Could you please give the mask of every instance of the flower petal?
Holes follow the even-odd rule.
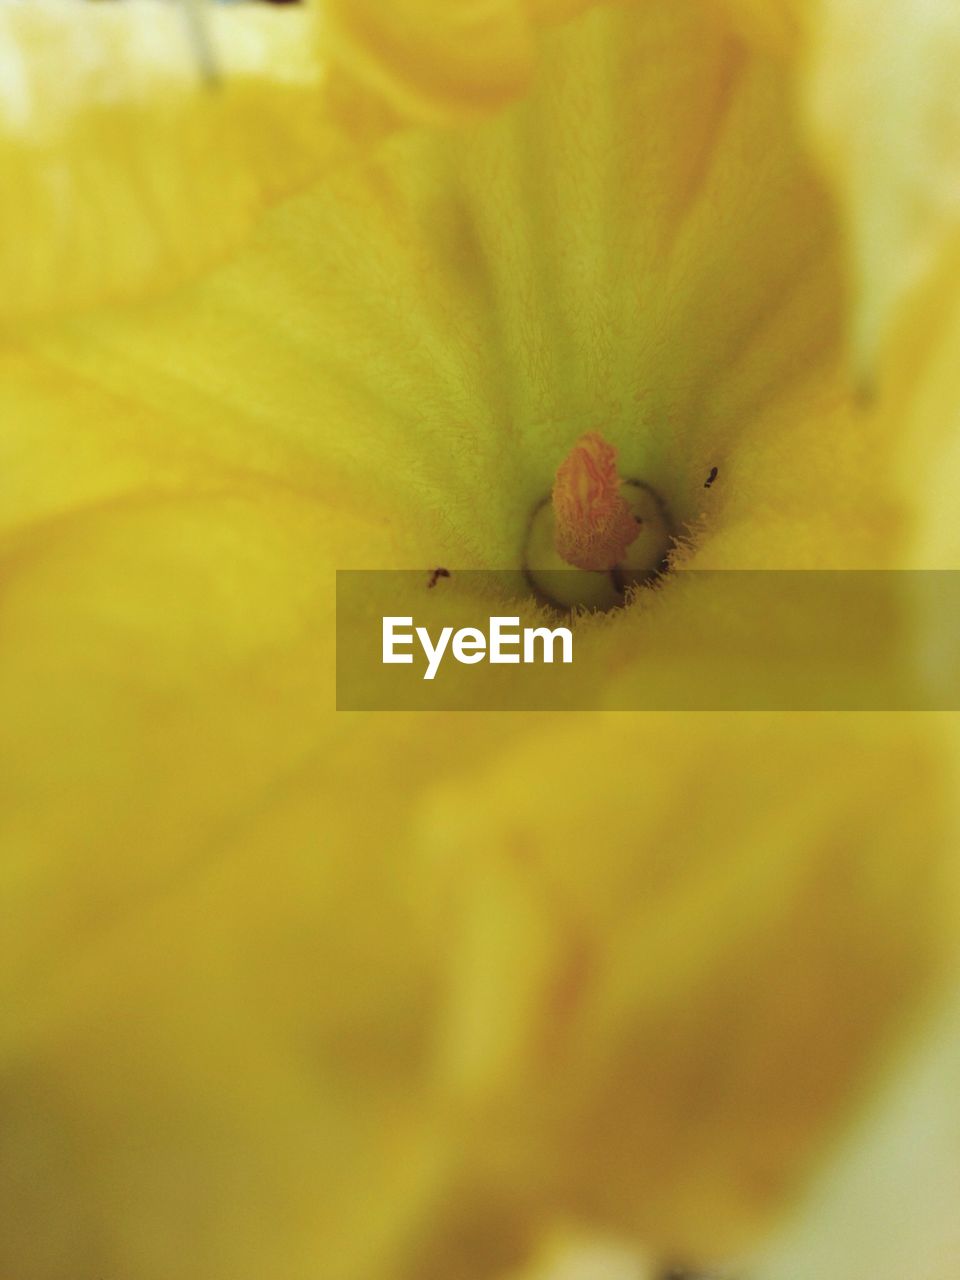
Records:
[[[956,988],[952,1001],[924,1026],[916,1047],[870,1107],[866,1109],[823,1178],[813,1189],[795,1219],[750,1270],[760,1280],[794,1280],[796,1276],[863,1275],[875,1280],[900,1280],[907,1273],[919,1280],[949,1280],[960,1262],[960,1228],[955,1207],[960,1199],[960,1115],[956,1106],[960,1090],[960,1012]]]
[[[956,86],[960,57],[960,12],[952,0],[886,0],[880,7],[869,0],[830,0],[807,11],[810,62],[809,107],[825,162],[835,183],[847,217],[856,297],[853,338],[858,375],[870,384],[894,310],[905,294],[941,263],[960,229],[960,114]]]
[[[533,53],[532,32],[526,7],[515,0],[408,0],[387,6],[376,0],[334,0],[329,9],[329,30],[342,58],[357,77],[385,93],[401,110],[422,115],[430,110],[476,110],[501,105],[519,92],[529,79]]]
[[[400,0],[387,6],[378,0],[330,0],[325,28],[333,58],[347,73],[383,97],[402,117],[435,120],[461,119],[504,105],[528,86],[535,64],[538,26],[568,19],[597,0],[452,0]]]
[[[210,5],[209,40],[218,83],[207,83],[180,6],[147,0],[118,4],[79,4],[71,0],[35,0],[27,5],[0,5],[0,183],[7,194],[0,219],[0,320],[52,309],[81,307],[104,298],[126,298],[182,280],[237,248],[266,203],[300,185],[314,170],[328,140],[320,128],[320,69],[312,10]]]
[[[448,924],[448,1004],[438,1068],[464,1129],[461,1148],[475,1175],[532,1203],[563,1207],[577,1221],[632,1233],[664,1256],[701,1264],[729,1260],[757,1237],[803,1180],[924,991],[943,980],[958,901],[949,834],[956,819],[945,788],[944,756],[922,717],[620,717],[586,719],[527,738],[470,784],[442,787],[424,811],[424,884],[447,877],[439,908]]]
[[[763,47],[784,54],[795,53],[801,45],[802,18],[808,9],[807,0],[716,0],[730,12],[732,18],[745,37]]]
[[[107,310],[23,332],[22,340],[52,365],[189,425],[195,443],[217,457],[301,480],[306,468],[326,492],[340,486],[416,514],[395,526],[397,539],[416,539],[420,563],[465,567],[518,566],[531,510],[549,494],[558,465],[581,432],[597,428],[618,448],[623,477],[649,482],[665,500],[677,527],[696,526],[705,509],[704,477],[716,463],[725,477],[709,496],[717,509],[729,484],[728,461],[772,397],[798,378],[818,379],[837,357],[842,302],[834,222],[795,135],[780,63],[741,45],[715,7],[684,4],[663,12],[650,6],[598,7],[545,36],[539,84],[520,104],[459,133],[410,129],[379,147],[367,165],[345,166],[264,217],[244,254],[191,289],[134,310]],[[812,396],[802,412],[822,412]]]
[[[19,518],[0,543],[0,843],[4,927],[0,934],[0,1104],[5,1119],[0,1144],[0,1270],[23,1276],[71,1276],[79,1265],[145,1280],[169,1269],[192,1280],[307,1274],[320,1252],[338,1277],[384,1274],[386,1251],[431,1194],[441,1156],[433,1124],[418,1102],[400,1044],[425,1023],[423,969],[395,877],[392,798],[370,814],[367,776],[356,765],[372,756],[350,723],[333,716],[332,566],[350,555],[384,557],[383,525],[249,472],[212,469],[174,437],[176,424],[52,370],[6,353],[3,419],[17,421],[16,464],[26,442],[50,470],[35,493],[24,480],[42,469],[2,467]],[[429,768],[424,752],[407,752],[416,771]],[[385,767],[401,797],[409,779]]]

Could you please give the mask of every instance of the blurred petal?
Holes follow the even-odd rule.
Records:
[[[536,26],[571,16],[584,1],[547,0],[529,9],[518,0],[493,0],[487,5],[334,3],[319,16],[318,6],[200,5],[192,28],[187,7],[158,0],[128,0],[123,4],[81,4],[74,0],[31,0],[31,4],[0,4],[0,183],[18,198],[6,201],[0,224],[0,321],[51,310],[74,309],[170,287],[231,253],[244,241],[262,210],[352,152],[418,116],[453,118],[502,105],[527,87],[533,71]]]
[[[757,1280],[794,1280],[799,1276],[868,1276],[873,1280],[948,1280],[960,1272],[960,1116],[956,1107],[960,1089],[960,1011],[955,1000],[930,1023],[915,1053],[898,1071],[846,1141],[828,1177],[818,1184],[780,1240],[751,1269]]]
[[[14,967],[16,1023],[4,1027],[0,1090],[5,1120],[0,1146],[4,1201],[0,1258],[5,1269],[24,1278],[117,1272],[158,1279],[173,1269],[187,1279],[313,1275],[318,1254],[338,1277],[372,1276],[391,1273],[397,1244],[432,1191],[441,1164],[436,1131],[416,1085],[417,1035],[426,1020],[422,956],[395,883],[399,867],[388,837],[387,812],[370,815],[370,844],[359,866],[354,844],[361,807],[349,734],[339,748],[350,768],[304,765],[280,778],[267,796],[254,784],[225,821],[192,821],[185,834],[186,866],[155,877],[129,866],[143,845],[150,864],[165,825],[151,803],[164,787],[159,777],[139,791],[147,807],[124,857],[124,814],[118,814],[117,844],[83,843],[83,813],[75,851],[87,853],[87,867],[59,867],[52,903],[35,868],[27,898],[16,881],[3,894],[12,911],[12,944],[28,932],[15,924],[25,908],[33,917],[32,938],[47,937],[35,962]],[[235,717],[209,747],[236,762]],[[108,859],[123,909],[109,900]],[[167,851],[177,835],[177,819],[166,831]],[[136,744],[150,755],[146,733]]]
[[[352,77],[382,96],[401,115],[414,118],[447,120],[465,117],[503,105],[528,87],[536,62],[537,26],[571,17],[596,0],[403,0],[387,5],[378,0],[332,0],[326,12],[326,30],[334,58]]]
[[[847,220],[856,294],[853,327],[854,354],[860,378],[871,383],[894,310],[908,290],[941,264],[960,227],[960,103],[955,89],[960,63],[960,11],[951,0],[885,0],[880,6],[867,0],[830,0],[808,10],[810,72],[809,107],[826,164],[841,199]]]
[[[777,53],[794,53],[798,50],[802,28],[801,19],[809,6],[809,0],[715,0],[727,9],[739,29],[749,40]]]
[[[734,1256],[787,1201],[883,1056],[878,1053],[946,962],[957,902],[951,843],[955,815],[946,800],[944,755],[923,717],[613,717],[532,736],[492,764],[478,783],[442,790],[424,814],[425,882],[447,879],[439,910],[448,924],[448,1016],[440,1054],[441,1077],[465,1128],[464,1161],[481,1161],[482,1176],[523,1200],[558,1207],[593,1225],[632,1230],[668,1258],[705,1263]]]
[[[578,1239],[569,1232],[556,1231],[546,1239],[533,1264],[502,1278],[502,1280],[656,1280],[656,1270],[645,1263],[637,1251],[623,1244],[603,1239]]]
[[[277,9],[260,5],[209,6],[209,48],[218,83],[209,83],[181,5],[142,0],[121,4],[85,4],[70,0],[35,0],[25,5],[0,4],[0,182],[6,194],[0,219],[0,320],[54,308],[80,307],[105,298],[127,298],[183,279],[238,247],[266,203],[298,186],[314,173],[325,143],[319,109],[320,70],[312,9]]]
[[[7,531],[0,556],[0,815],[2,870],[0,1097],[1,1269],[29,1280],[92,1274],[201,1279],[310,1274],[319,1252],[343,1278],[381,1274],[443,1166],[434,1126],[418,1094],[416,1039],[428,1024],[426,967],[399,878],[394,831],[406,792],[470,753],[437,741],[438,757],[398,744],[390,725],[373,737],[333,714],[332,565],[352,554],[380,560],[382,528],[293,486],[199,462],[168,420],[70,379],[8,358],[2,387],[14,393],[20,445],[35,439],[51,470],[38,506],[45,509],[59,473],[63,506]],[[383,776],[382,805],[370,806],[370,774]]]
[[[387,6],[376,0],[334,0],[329,9],[330,29],[354,73],[389,96],[403,110],[422,113],[445,108],[478,109],[501,105],[524,88],[530,75],[533,55],[532,31],[525,4],[511,0],[408,0]]]

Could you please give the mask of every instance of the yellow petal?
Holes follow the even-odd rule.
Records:
[[[903,296],[942,262],[960,227],[960,120],[956,86],[960,57],[960,13],[952,0],[890,0],[878,6],[867,0],[827,0],[809,10],[809,109],[825,165],[836,186],[847,220],[855,295],[853,342],[858,374],[867,385],[875,381],[878,357],[893,313]]]
[[[532,60],[532,34],[525,6],[517,0],[454,0],[409,0],[393,5],[383,5],[377,0],[335,0],[328,13],[333,42],[356,75],[394,100],[401,109],[422,114],[432,107],[474,109],[500,105],[516,94],[529,78]]]
[[[320,23],[316,6],[198,5],[195,9],[153,0],[130,0],[122,5],[80,5],[71,0],[40,0],[0,8],[0,182],[18,198],[6,202],[0,226],[0,321],[54,309],[72,309],[170,287],[225,257],[242,244],[264,207],[306,183],[333,163],[417,116],[456,117],[499,106],[526,88],[533,70],[536,26],[571,16],[584,3],[539,3],[530,11],[517,0],[500,0],[485,10],[469,4],[331,5]]]
[[[802,30],[802,19],[809,7],[808,0],[715,0],[726,8],[739,29],[747,39],[777,53],[788,54],[797,51]]]
[[[439,120],[462,118],[503,105],[527,87],[534,69],[538,26],[570,18],[596,0],[454,0],[405,0],[385,6],[378,0],[333,0],[327,9],[325,30],[332,58],[363,85],[381,95],[404,117]]]
[[[958,904],[948,836],[955,818],[944,792],[944,757],[922,718],[613,717],[552,729],[507,752],[473,783],[441,789],[424,816],[424,838],[435,850],[423,867],[424,885],[447,877],[442,909],[449,931],[448,1019],[441,1045],[441,1077],[464,1126],[463,1160],[480,1162],[480,1179],[599,1227],[632,1231],[664,1257],[704,1264],[735,1256],[789,1199],[883,1057],[877,1048],[911,1017],[919,995],[947,960],[942,945]]]
[[[0,1169],[4,1185],[0,1266],[16,1275],[71,1276],[80,1253],[99,1270],[147,1278],[172,1265],[187,1280],[308,1274],[321,1254],[332,1273],[350,1280],[391,1273],[403,1238],[431,1198],[443,1163],[437,1127],[417,1090],[417,1034],[425,1019],[426,972],[396,879],[398,866],[387,813],[371,815],[362,866],[356,858],[357,815],[366,803],[348,734],[340,742],[345,769],[332,772],[330,756],[279,773],[266,793],[254,754],[281,763],[277,724],[294,710],[272,672],[278,715],[268,740],[256,747],[263,685],[247,670],[252,712],[245,732],[223,676],[205,680],[193,726],[206,746],[193,759],[200,776],[176,815],[164,816],[162,775],[143,773],[137,819],[127,818],[125,796],[116,791],[115,843],[106,849],[104,816],[90,834],[82,797],[58,788],[49,801],[75,812],[74,857],[24,868],[5,833],[4,901],[32,926],[4,931],[4,974],[12,983],[2,1040]],[[128,748],[157,762],[149,730],[169,745],[172,720],[182,716],[185,752],[190,735],[184,685],[176,706],[164,708],[176,688],[167,678]],[[218,768],[238,766],[237,792],[224,822],[213,813],[223,790]],[[213,686],[219,684],[228,716],[216,741],[208,737]],[[159,675],[156,645],[144,644],[144,688]],[[77,731],[96,741],[98,719],[77,705]],[[159,849],[182,854],[180,868],[155,863]],[[209,645],[211,669],[223,664],[222,649]],[[301,715],[315,732],[314,712],[305,698]],[[205,811],[182,822],[199,798]],[[112,710],[104,693],[100,721]],[[61,766],[71,747],[57,749]]]
[[[861,1114],[827,1176],[806,1197],[795,1219],[750,1270],[760,1280],[794,1280],[796,1276],[863,1275],[878,1280],[898,1280],[908,1273],[922,1280],[945,1280],[954,1273],[960,1254],[960,1227],[955,1209],[960,1191],[960,1132],[956,1104],[960,1089],[960,1011],[955,997],[926,1020],[916,1050],[896,1071],[872,1105]]]
[[[7,357],[3,388],[14,397],[20,445],[30,438],[50,471],[38,493],[9,489],[23,518],[4,538],[0,562],[4,623],[0,649],[0,876],[6,923],[0,942],[4,1023],[0,1036],[1,1270],[24,1276],[73,1274],[80,1253],[102,1272],[147,1277],[169,1267],[190,1280],[306,1273],[321,1253],[334,1274],[348,1278],[382,1273],[436,1179],[440,1148],[400,1045],[423,1026],[426,982],[395,874],[392,800],[356,826],[369,801],[349,723],[334,723],[331,565],[351,554],[381,558],[380,528],[262,476],[202,465],[166,420],[50,370]],[[419,770],[429,766],[422,752],[408,753]],[[400,797],[409,781],[391,768]]]
[[[145,0],[121,4],[79,4],[69,0],[38,0],[29,4],[0,6],[0,183],[7,194],[0,217],[0,321],[53,308],[77,308],[105,298],[126,298],[180,281],[232,251],[243,241],[265,204],[301,184],[315,170],[327,140],[320,127],[319,95],[320,69],[312,10],[210,5],[206,24],[216,85],[191,39],[182,6]]]

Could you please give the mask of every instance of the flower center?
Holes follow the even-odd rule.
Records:
[[[607,610],[623,604],[627,587],[649,581],[663,572],[673,537],[669,513],[657,492],[640,480],[622,479],[616,466],[616,449],[597,432],[588,432],[579,438],[558,469],[551,496],[540,503],[531,516],[524,553],[524,571],[531,586],[540,598],[561,608],[578,607]]]

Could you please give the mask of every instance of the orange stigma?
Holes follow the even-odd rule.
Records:
[[[599,432],[593,431],[581,436],[557,471],[552,495],[556,551],[565,562],[581,570],[608,571],[620,562],[627,548],[638,536],[640,526],[620,491],[621,481],[616,464],[617,450],[605,441]]]

